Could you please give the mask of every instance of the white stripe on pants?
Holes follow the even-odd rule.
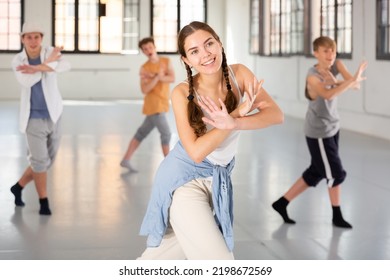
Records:
[[[333,185],[334,180],[331,169],[329,161],[327,156],[325,146],[324,148],[324,143],[322,138],[318,138],[318,143],[321,155],[322,160],[324,165],[326,177],[328,181],[327,184],[330,189]]]
[[[216,259],[234,259],[233,253],[228,250],[224,239],[216,223],[213,212],[211,188],[211,180],[207,179],[196,179],[178,188],[174,193],[171,206],[169,212],[169,220],[170,224],[159,247],[151,247],[146,249],[139,260],[154,259],[190,259],[195,260]]]

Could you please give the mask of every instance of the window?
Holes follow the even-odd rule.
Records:
[[[0,0],[0,51],[11,52],[20,51],[22,48],[20,37],[20,33],[22,28],[23,14],[23,0]]]
[[[139,0],[55,0],[54,9],[54,45],[59,45],[64,47],[64,51],[70,52],[103,53],[138,53],[139,25]]]
[[[389,0],[378,0],[377,3],[377,51],[376,55],[377,59],[390,59],[390,9]]]
[[[154,38],[156,46],[158,52],[169,53],[177,53],[177,35],[182,27],[194,20],[206,22],[206,0],[152,0],[152,31],[151,33]]]
[[[302,54],[304,51],[304,42],[305,38],[304,33],[305,29],[303,28],[305,27],[304,22],[304,0],[297,0],[291,2],[291,53],[294,54]]]
[[[335,40],[337,44],[337,52],[339,57],[351,58],[352,54],[352,0],[323,0],[319,1],[301,0],[251,0],[250,27],[250,53],[257,53],[261,55],[278,56],[303,54],[311,57],[311,44],[314,39],[320,36],[328,36]],[[390,56],[389,49],[390,36],[389,29],[389,0],[378,1],[378,14],[380,18],[378,21],[378,37],[383,39],[378,39],[378,49],[381,49],[381,55],[387,52]]]
[[[260,7],[260,0],[251,0],[250,7],[250,47],[249,52],[252,54],[257,54],[261,52],[260,46],[259,42],[261,37],[260,20],[260,16],[261,12]]]
[[[342,57],[351,58],[352,54],[352,0],[321,0],[321,21],[320,32],[321,36],[328,36],[336,41],[337,45],[337,50],[338,56]]]
[[[250,52],[265,55],[279,56],[303,53],[304,49],[304,0],[251,0],[251,7]]]
[[[282,23],[283,21],[283,25],[286,22],[281,20],[285,15],[282,14],[281,5],[281,1],[277,0],[273,0],[275,1],[271,1],[270,18],[270,49],[269,54],[274,55],[280,54],[282,53],[281,49],[282,33]]]
[[[140,27],[139,26],[140,19],[139,14],[139,0],[124,0],[123,23],[122,53],[138,53],[138,43],[140,39],[139,34]]]

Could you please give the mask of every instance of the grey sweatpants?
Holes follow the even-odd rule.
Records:
[[[59,147],[61,136],[61,119],[58,120],[57,123],[53,123],[50,119],[30,119],[27,126],[26,133],[28,148],[28,158],[31,167],[33,171],[39,173],[46,172],[53,163],[57,153]]]
[[[147,116],[142,124],[138,129],[134,137],[136,139],[140,142],[141,142],[156,126],[160,134],[161,142],[162,145],[169,145],[171,136],[171,133],[169,125],[166,117],[166,113],[156,113],[158,114],[149,115]]]

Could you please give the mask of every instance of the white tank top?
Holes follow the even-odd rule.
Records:
[[[225,166],[232,160],[236,153],[237,149],[240,132],[239,130],[233,130],[227,138],[221,143],[219,147],[218,147],[206,157],[212,164],[216,165]],[[238,91],[240,98],[239,103],[243,102],[243,97],[233,72],[229,65],[230,76],[234,84]],[[207,131],[211,130],[213,127],[207,124]],[[204,113],[206,116],[207,114],[205,111]]]

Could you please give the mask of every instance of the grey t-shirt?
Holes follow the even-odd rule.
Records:
[[[327,100],[319,96],[314,100],[310,100],[305,120],[304,131],[306,136],[312,138],[326,138],[334,136],[338,131],[340,129],[339,116],[337,109],[337,96],[331,100]],[[318,76],[322,80],[323,80],[320,74],[317,70],[315,66],[312,66],[308,72],[307,77],[313,75]],[[333,65],[331,69],[332,74],[335,76],[339,73],[335,65]]]

